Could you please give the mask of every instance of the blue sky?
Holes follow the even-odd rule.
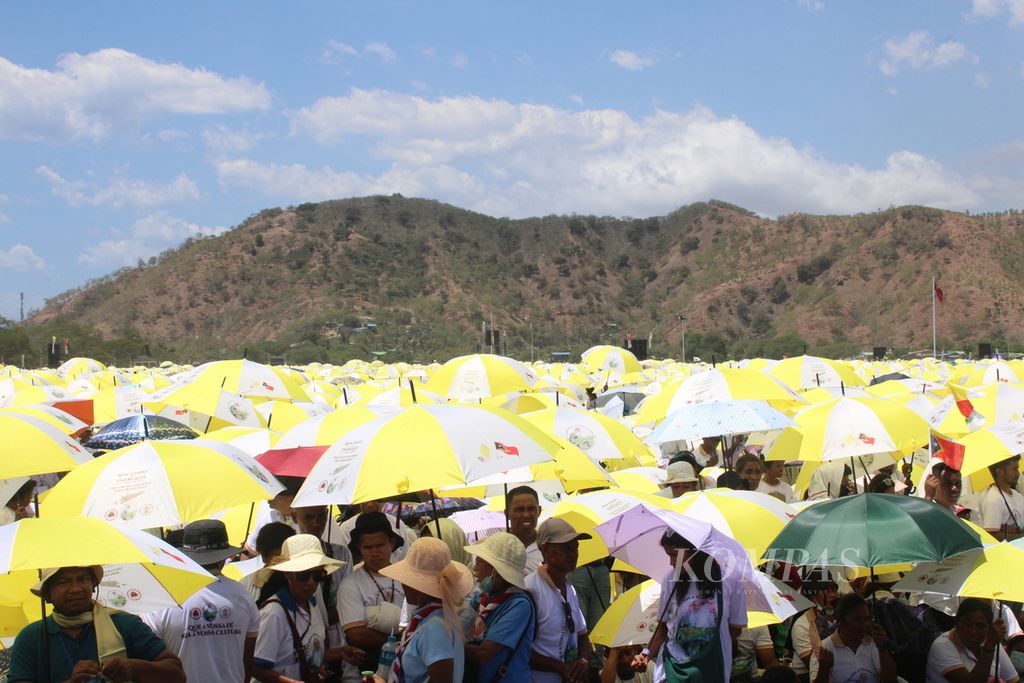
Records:
[[[346,2],[6,3],[0,35],[0,316],[18,318],[18,292],[25,292],[27,310],[41,306],[45,298],[176,245],[188,236],[221,233],[263,208],[378,193],[435,198],[499,217],[571,212],[639,216],[661,215],[685,203],[718,197],[770,217],[793,212],[852,213],[911,203],[974,211],[1024,207],[1024,0],[907,0],[903,2],[818,0],[590,2]]]

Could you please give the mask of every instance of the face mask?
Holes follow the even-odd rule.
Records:
[[[1011,661],[1018,674],[1024,673],[1024,652],[1015,651],[1010,654]]]
[[[483,593],[490,594],[493,590],[493,573],[482,580],[480,584],[480,589]]]

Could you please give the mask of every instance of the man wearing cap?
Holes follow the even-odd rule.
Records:
[[[662,485],[662,489],[658,491],[656,495],[668,498],[676,498],[686,493],[698,490],[699,482],[698,478],[691,463],[682,460],[670,463],[666,469],[666,478]]]
[[[540,525],[537,534],[537,543],[543,556],[543,562],[526,580],[526,586],[536,605],[538,629],[533,645],[530,661],[532,671],[531,680],[535,683],[558,683],[563,680],[573,683],[582,683],[587,680],[591,647],[584,618],[574,589],[566,576],[576,567],[579,550],[579,540],[591,539],[590,534],[578,533],[564,519],[550,518]]]
[[[487,628],[480,644],[466,644],[465,648],[467,660],[479,665],[479,683],[489,683],[501,678],[508,683],[525,683],[530,680],[530,656],[536,625],[536,615],[532,600],[525,591],[526,553],[521,541],[509,533],[498,532],[487,537],[482,543],[466,546],[466,550],[476,557],[477,576],[486,575],[481,584],[482,595],[479,606],[479,613]]]
[[[543,559],[537,543],[537,524],[541,510],[538,496],[535,490],[528,486],[517,486],[506,493],[505,500],[510,532],[520,540],[526,549],[527,558],[526,563],[527,572],[534,572]]]
[[[152,631],[137,616],[103,607],[94,601],[94,593],[103,577],[102,566],[95,565],[42,570],[42,580],[32,588],[32,592],[53,605],[52,615],[26,626],[18,635],[13,646],[8,680],[14,683],[26,682],[55,683],[67,681],[82,683],[96,679],[119,682],[132,681],[139,683],[184,683],[186,677],[180,661]],[[41,630],[46,626],[48,662],[43,660]]]
[[[381,574],[381,570],[392,564],[393,552],[405,542],[393,529],[390,520],[382,512],[368,512],[360,514],[352,530],[349,548],[353,555],[362,557],[363,563],[348,575],[341,584],[338,596],[340,622],[348,643],[365,651],[366,655],[362,666],[364,670],[376,670],[381,648],[391,633],[398,633],[402,607],[405,597],[401,583]],[[360,680],[359,669],[348,664],[344,670],[344,678],[347,682]]]
[[[216,577],[216,581],[193,594],[181,607],[161,610],[143,615],[142,619],[167,645],[170,650],[179,656],[190,681],[216,680],[244,683],[251,677],[253,653],[259,628],[259,613],[250,592],[242,585],[222,575],[221,571],[226,560],[242,550],[229,545],[225,526],[221,520],[199,520],[184,527],[181,551]]]

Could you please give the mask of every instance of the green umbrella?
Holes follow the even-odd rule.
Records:
[[[920,498],[900,495],[865,493],[813,505],[803,510],[786,525],[765,552],[764,559],[804,566],[855,567],[869,568],[887,565],[928,561],[937,562],[954,555],[983,547],[979,536],[960,520],[936,504]]]

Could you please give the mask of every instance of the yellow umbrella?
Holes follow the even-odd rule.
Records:
[[[275,447],[281,436],[278,432],[265,428],[257,428],[234,426],[228,426],[202,435],[195,440],[200,441],[214,441],[228,444],[243,451],[250,456],[255,457]]]
[[[649,457],[649,450],[645,443],[627,427],[613,418],[595,412],[578,409],[557,407],[524,414],[524,419],[536,425],[548,433],[568,441],[581,450],[594,461],[601,461],[619,459],[627,459],[632,467],[640,464],[639,459]]]
[[[642,371],[640,364],[632,352],[624,348],[608,345],[593,346],[581,355],[581,364],[591,371],[607,371],[619,374],[638,372]]]
[[[264,365],[243,359],[239,360],[216,361],[199,366],[191,374],[191,384],[221,388],[230,393],[250,397],[254,396],[289,400],[310,401],[309,397],[301,388],[302,380],[294,378],[280,368]]]
[[[88,426],[86,423],[58,408],[43,404],[35,405],[14,406],[6,408],[0,408],[0,413],[8,413],[27,416],[48,424],[68,435],[77,433]]]
[[[473,354],[452,359],[445,363],[427,382],[426,389],[448,399],[466,400],[479,399],[511,392],[528,390],[537,380],[537,375],[531,368],[518,361],[501,356],[489,354]]]
[[[300,423],[283,433],[275,448],[284,449],[311,446],[328,446],[356,427],[397,411],[393,408],[349,405],[337,409],[329,413],[310,418]]]
[[[952,557],[942,562],[922,562],[915,567],[895,586],[896,590],[914,591],[1019,602],[1024,601],[1024,582],[1019,581],[1024,569],[1024,549],[1015,543],[992,543],[979,550],[975,550]]]
[[[591,533],[592,539],[580,541],[578,562],[579,566],[607,556],[609,552],[607,547],[601,538],[594,530],[596,526],[640,504],[644,504],[651,508],[668,509],[671,500],[657,496],[613,489],[586,493],[560,500],[551,512],[551,516],[563,519],[579,532]]]
[[[148,440],[101,455],[73,471],[50,490],[42,506],[42,516],[90,516],[112,521],[116,520],[137,528],[149,528],[182,524],[205,518],[211,514],[240,504],[271,499],[283,488],[264,466],[240,450],[226,444],[209,441],[154,441]]]
[[[179,605],[199,589],[213,582],[214,578],[181,552],[148,533],[135,529],[116,526],[99,519],[84,517],[27,518],[0,528],[0,574],[8,574],[0,582],[0,604],[9,604],[19,597],[18,591],[34,583],[39,569],[99,565],[104,565],[105,577],[100,589],[100,600],[110,606],[140,612],[160,606]],[[116,587],[112,579],[119,576]]]
[[[92,460],[91,455],[78,443],[53,426],[28,416],[9,413],[0,413],[0,434],[4,435],[0,443],[0,479],[68,471]]]
[[[782,360],[764,371],[794,389],[809,389],[818,387],[863,386],[867,384],[855,371],[852,366],[843,362],[806,355]]]
[[[725,489],[714,489],[709,491],[687,493],[671,503],[671,509],[692,518],[704,521],[738,541],[755,563],[760,560],[768,546],[791,519],[796,516],[796,511],[789,505],[769,495],[748,491],[736,491]]]

